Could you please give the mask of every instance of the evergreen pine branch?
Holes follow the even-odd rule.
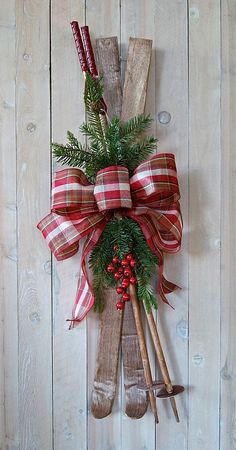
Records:
[[[104,303],[103,290],[104,288],[103,279],[100,274],[94,274],[93,278],[93,282],[92,282],[95,299],[94,304],[94,311],[97,312],[101,313],[103,311],[104,307]]]
[[[69,143],[69,144],[71,147],[76,149],[76,148],[80,150],[82,147],[82,145],[74,135],[71,131],[68,130],[67,133],[67,139]]]
[[[142,115],[130,119],[127,123],[123,123],[120,119],[116,117],[112,119],[105,130],[101,117],[103,106],[101,99],[103,92],[103,85],[101,79],[93,79],[90,74],[86,74],[86,78],[84,98],[87,114],[88,122],[81,125],[80,129],[85,136],[89,139],[89,148],[84,147],[73,134],[69,130],[67,134],[68,145],[53,144],[53,153],[56,159],[63,164],[71,166],[78,166],[84,169],[90,181],[94,182],[98,171],[110,165],[122,165],[127,167],[131,176],[136,167],[152,153],[156,145],[156,139],[153,137],[144,137],[140,142],[136,139],[151,125],[151,117]]]
[[[142,277],[138,276],[137,277],[138,281],[137,288],[137,293],[139,300],[143,301],[145,305],[147,312],[150,312],[153,306],[156,310],[158,306],[157,304],[157,300],[152,287],[151,285],[147,283],[143,283]]]
[[[100,108],[100,111],[102,108],[101,103],[101,99],[103,95],[104,90],[102,77],[94,79],[87,71],[86,75],[86,79],[84,95],[84,100],[87,110],[94,110]]]
[[[107,225],[97,244],[93,249],[90,255],[89,264],[93,271],[95,283],[95,288],[98,289],[99,280],[103,280],[106,287],[114,287],[117,283],[113,275],[106,270],[108,264],[111,262],[114,255],[114,245],[117,249],[116,254],[121,261],[128,252],[132,251],[137,262],[134,272],[138,280],[138,287],[137,291],[139,300],[144,302],[148,312],[152,306],[157,308],[157,302],[156,297],[150,284],[150,279],[158,264],[158,260],[156,256],[149,247],[139,226],[136,222],[128,218],[124,217],[120,219],[112,219]],[[101,305],[100,291],[98,291],[98,304]]]
[[[124,165],[127,166],[131,175],[136,167],[141,163],[147,159],[154,151],[156,148],[157,143],[157,139],[152,136],[145,136],[141,141],[136,143],[130,145],[130,146],[122,148],[122,154],[121,158],[123,162]]]
[[[104,89],[103,86],[102,78],[98,78],[94,79],[89,73],[86,73],[85,89],[84,94],[84,101],[87,114],[88,121],[90,125],[93,129],[95,136],[99,139],[102,146],[105,151],[107,150],[106,146],[106,142],[104,138],[104,134],[103,127],[100,115],[104,113],[104,107],[101,101]]]
[[[110,121],[109,125],[106,130],[105,138],[107,143],[108,151],[108,155],[110,163],[110,165],[119,165],[121,161],[120,160],[122,148],[120,133],[121,120],[119,118],[115,117]]]
[[[82,168],[86,167],[86,163],[91,159],[91,155],[88,151],[86,147],[79,142],[71,132],[67,132],[69,143],[66,145],[55,143],[52,144],[53,154],[56,159],[63,164],[66,164],[70,166],[79,166]]]
[[[103,144],[98,137],[97,131],[91,124],[87,122],[88,123],[83,123],[80,127],[80,131],[88,138],[93,146],[95,146],[98,151],[101,152],[103,151]]]
[[[124,143],[133,141],[138,137],[146,130],[151,126],[152,120],[151,116],[149,115],[145,115],[141,114],[132,118],[126,122],[122,124],[121,129],[121,138]]]

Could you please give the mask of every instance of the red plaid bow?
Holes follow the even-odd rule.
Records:
[[[85,258],[97,242],[107,223],[113,217],[113,211],[118,209],[121,214],[131,218],[139,224],[149,246],[159,258],[160,272],[158,292],[163,302],[168,303],[165,294],[169,293],[176,289],[176,285],[166,280],[163,275],[163,252],[172,253],[177,252],[180,248],[182,232],[182,224],[179,201],[180,196],[174,155],[166,153],[156,155],[143,163],[135,169],[133,176],[129,179],[128,168],[121,166],[113,166],[100,170],[97,174],[95,185],[91,185],[82,171],[77,168],[69,168],[56,172],[52,187],[52,206],[51,213],[41,220],[37,226],[41,230],[46,241],[57,260],[62,260],[70,257],[78,251],[80,238],[87,236],[84,244],[82,256],[82,274],[78,284],[77,292],[72,314],[72,322],[81,321],[86,315],[94,304],[94,297],[86,271]]]

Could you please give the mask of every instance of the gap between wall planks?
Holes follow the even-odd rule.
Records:
[[[0,70],[1,90],[0,117],[1,145],[1,201],[3,216],[1,223],[1,291],[3,295],[0,310],[1,327],[0,338],[0,450],[105,450],[109,448],[123,450],[159,449],[172,450],[231,450],[235,449],[235,342],[234,267],[235,244],[234,231],[235,201],[234,171],[235,71],[235,3],[231,0],[221,3],[221,17],[219,0],[189,1],[189,170],[189,200],[188,204],[187,141],[187,2],[151,1],[146,5],[143,0],[86,2],[51,0],[51,51],[52,125],[49,117],[50,97],[49,56],[50,4],[44,0],[39,4],[32,0],[17,2],[10,0],[1,6],[0,28],[2,65]],[[55,140],[65,140],[66,128],[76,132],[84,114],[82,107],[82,80],[68,22],[73,19],[85,21],[91,26],[93,38],[111,35],[121,36],[121,57],[125,60],[129,35],[153,39],[154,45],[146,111],[155,116],[153,132],[157,130],[160,151],[173,151],[177,154],[185,229],[183,250],[173,258],[167,258],[166,274],[185,288],[173,297],[174,313],[160,305],[160,323],[164,348],[174,381],[190,385],[187,395],[177,399],[181,417],[180,428],[171,418],[170,413],[164,405],[159,405],[162,421],[155,431],[148,415],[140,421],[134,422],[123,416],[120,408],[121,390],[114,414],[103,421],[93,421],[87,414],[89,399],[93,365],[95,361],[97,320],[93,312],[88,320],[71,332],[66,331],[65,319],[70,315],[76,284],[76,262],[79,258],[53,265],[53,311],[51,315],[50,254],[34,225],[49,210],[50,178],[50,125]],[[187,261],[188,215],[190,220],[189,235],[189,315],[190,335],[188,356]],[[222,147],[220,167],[220,69],[222,73],[221,103],[222,127]],[[220,273],[221,277],[221,361],[219,356],[220,346]],[[220,168],[222,172],[222,206],[220,210]],[[222,256],[220,268],[220,219],[222,234]],[[171,112],[170,124],[161,123],[169,117],[160,111]],[[220,53],[222,49],[222,64],[220,68]],[[220,46],[220,19],[222,33]],[[18,192],[16,209],[16,182]],[[17,84],[15,97],[15,74]]]

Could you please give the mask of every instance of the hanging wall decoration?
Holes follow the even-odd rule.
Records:
[[[116,390],[119,352],[121,342],[124,368],[124,378],[126,398],[126,415],[140,419],[146,411],[149,399],[155,421],[159,422],[156,399],[169,398],[176,420],[180,421],[174,397],[185,389],[178,385],[172,385],[152,310],[158,308],[157,297],[169,306],[166,296],[178,287],[164,277],[164,253],[176,253],[181,246],[182,222],[179,201],[180,197],[175,158],[171,153],[155,153],[158,139],[145,133],[153,121],[144,111],[148,73],[151,56],[152,41],[145,39],[130,38],[123,94],[121,84],[117,38],[98,39],[96,44],[99,72],[96,65],[88,27],[80,28],[75,20],[71,25],[82,71],[85,79],[84,99],[87,121],[81,125],[80,130],[87,139],[84,145],[68,130],[68,144],[53,144],[53,153],[56,160],[68,167],[56,172],[52,183],[52,203],[51,212],[39,222],[38,227],[57,260],[62,260],[72,257],[81,246],[82,251],[80,275],[70,323],[70,329],[83,320],[93,306],[100,316],[100,335],[98,345],[97,365],[92,396],[91,410],[95,418],[103,418],[111,412]],[[144,310],[163,380],[153,380],[145,337],[141,308]],[[152,288],[151,278],[157,273],[157,289]],[[89,268],[92,273],[92,282],[88,273]]]

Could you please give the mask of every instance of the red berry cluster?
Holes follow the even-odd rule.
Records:
[[[114,277],[117,281],[121,279],[121,285],[116,287],[116,292],[122,296],[120,301],[117,302],[116,305],[117,310],[123,310],[125,302],[130,300],[130,296],[127,290],[130,284],[136,284],[137,280],[132,271],[132,270],[136,265],[136,261],[132,253],[128,253],[120,262],[118,256],[114,256],[111,263],[107,266],[107,271],[114,274]],[[117,246],[114,246],[113,250],[117,252]]]

